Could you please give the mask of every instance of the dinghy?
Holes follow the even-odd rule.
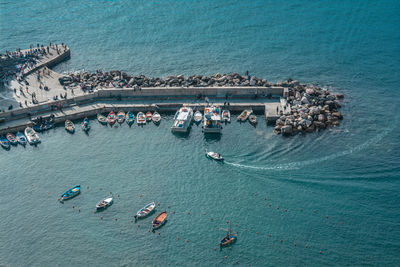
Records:
[[[65,127],[66,131],[70,133],[74,133],[75,131],[75,126],[72,121],[68,120],[66,120],[65,123]]]
[[[24,134],[20,132],[17,132],[16,136],[17,140],[21,145],[25,146],[27,142],[27,140]]]
[[[85,118],[82,123],[81,127],[84,132],[88,132],[90,129],[91,128],[89,119],[87,118]]]
[[[209,151],[209,153],[206,149],[206,156],[209,158],[213,159],[217,161],[223,161],[224,159],[220,154],[215,152]]]
[[[152,226],[153,230],[160,228],[166,221],[167,217],[167,212],[165,211],[163,212],[162,212],[158,215],[157,216],[152,222]]]
[[[101,114],[97,114],[97,118],[98,122],[104,125],[108,124],[107,123],[107,118]]]
[[[125,112],[121,111],[119,111],[117,115],[117,119],[118,123],[122,124],[125,120]]]
[[[254,125],[257,124],[257,119],[256,115],[252,114],[249,116],[249,119],[250,123]]]
[[[98,203],[96,205],[96,211],[100,211],[103,210],[112,205],[113,199],[114,198],[111,197],[104,199]]]
[[[114,112],[112,110],[108,115],[107,120],[109,124],[110,126],[111,124],[111,126],[115,124],[116,120],[116,116]]]
[[[154,112],[152,118],[153,122],[155,123],[159,123],[161,120],[161,116],[158,112]]]
[[[80,194],[80,185],[77,185],[63,193],[61,196],[60,201],[62,202],[66,200],[70,199]]]
[[[252,110],[245,110],[238,116],[237,120],[243,122],[247,120],[249,116],[252,112]]]
[[[10,142],[6,137],[2,136],[0,136],[0,138],[1,146],[6,149],[9,149],[10,147]]]
[[[230,122],[231,120],[230,116],[231,118],[230,111],[228,110],[223,110],[222,115],[222,120],[226,122]]]
[[[17,145],[18,143],[17,139],[15,135],[11,133],[8,133],[6,136],[7,140],[9,141],[11,145]]]
[[[31,145],[35,145],[39,143],[40,143],[40,139],[38,135],[31,127],[27,127],[24,132],[28,142]]]
[[[152,114],[150,111],[146,113],[146,121],[149,122],[152,120]]]
[[[137,124],[145,124],[146,122],[146,118],[144,113],[143,112],[139,112],[137,115]]]
[[[133,113],[132,112],[128,112],[126,115],[126,120],[127,124],[131,126],[134,122],[135,121],[135,117]]]
[[[147,216],[154,211],[156,206],[155,202],[151,202],[144,207],[138,211],[134,217],[137,219],[143,218]]]
[[[194,119],[195,123],[200,123],[202,120],[203,115],[202,114],[200,111],[196,111],[194,115]]]

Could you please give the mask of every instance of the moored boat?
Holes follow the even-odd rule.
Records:
[[[167,212],[165,211],[163,212],[162,212],[158,215],[157,216],[152,222],[152,226],[153,230],[159,228],[166,222],[167,216]]]
[[[125,118],[125,112],[121,111],[119,111],[117,115],[117,119],[118,123],[122,124],[124,122]]]
[[[146,117],[144,113],[143,112],[139,112],[137,115],[137,124],[145,124],[146,122]]]
[[[113,198],[111,197],[110,197],[103,199],[103,200],[96,204],[96,211],[98,211],[103,210],[112,205],[113,201]]]
[[[27,140],[24,134],[20,132],[17,132],[16,136],[17,140],[21,145],[25,146],[27,142]]]
[[[9,141],[11,145],[17,145],[18,143],[17,139],[15,135],[11,133],[7,133],[6,137],[8,141]]]
[[[61,202],[72,198],[80,194],[80,185],[77,185],[72,188],[68,190],[62,194],[60,200]]]
[[[84,132],[88,132],[90,129],[91,128],[89,119],[87,118],[85,118],[82,123],[81,127]]]
[[[194,114],[194,119],[195,123],[200,123],[202,120],[203,115],[202,114],[200,111],[196,111]]]
[[[161,116],[158,112],[154,112],[152,116],[152,119],[154,123],[159,123],[161,120]]]
[[[29,127],[27,127],[24,131],[26,137],[29,144],[31,145],[35,145],[39,143],[40,143],[40,139],[38,135],[34,130],[33,128]]]
[[[126,121],[128,125],[132,125],[134,123],[135,119],[135,117],[133,113],[129,111],[129,112],[126,113]]]
[[[97,118],[98,122],[104,125],[108,124],[107,123],[107,118],[101,114],[97,114]]]
[[[257,119],[256,115],[252,114],[249,116],[249,122],[254,125],[257,124]]]
[[[227,230],[227,234],[220,242],[220,247],[222,247],[230,245],[237,241],[237,233],[232,232],[231,228],[231,224],[230,222],[230,227],[228,231]]]
[[[213,159],[217,161],[223,161],[224,159],[221,155],[221,154],[215,152],[209,151],[206,150],[206,156],[209,158]]]
[[[205,107],[204,113],[203,130],[204,133],[221,133],[222,128],[221,121],[221,109],[217,106],[207,106],[209,107]]]
[[[245,110],[238,116],[237,120],[243,122],[247,120],[249,116],[252,112],[252,110]]]
[[[108,114],[107,118],[108,124],[112,126],[113,125],[115,124],[116,120],[116,116],[114,112],[112,111]]]
[[[6,137],[2,136],[0,136],[0,138],[1,146],[6,149],[9,149],[10,147],[10,142]]]
[[[146,121],[149,122],[152,120],[152,114],[149,110],[146,114]]]
[[[74,133],[75,131],[75,126],[73,122],[69,120],[66,120],[65,123],[65,127],[66,131],[70,133]]]
[[[229,110],[223,110],[222,113],[222,120],[226,122],[230,122],[231,121],[231,117],[230,112]]]
[[[138,211],[134,217],[137,219],[143,218],[147,216],[154,211],[156,206],[155,202],[151,202],[144,207]]]
[[[174,132],[183,132],[183,133],[187,132],[190,127],[193,115],[193,110],[189,107],[181,107],[176,113],[174,117],[174,122],[172,126],[171,125],[171,130]]]

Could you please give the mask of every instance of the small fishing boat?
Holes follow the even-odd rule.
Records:
[[[121,111],[119,111],[117,115],[117,119],[118,123],[122,124],[125,120],[125,112]]]
[[[144,113],[143,112],[139,112],[137,115],[137,124],[145,124],[146,122],[146,117]]]
[[[126,121],[128,125],[132,125],[134,123],[135,119],[135,117],[133,113],[132,112],[128,112],[127,114],[126,112]]]
[[[217,161],[223,161],[224,159],[219,153],[208,151],[206,149],[206,156],[209,158],[213,159]]]
[[[252,110],[245,110],[238,116],[237,120],[243,122],[247,120],[249,116],[252,112]]]
[[[143,218],[147,216],[154,211],[156,206],[155,202],[151,202],[144,207],[138,211],[134,217],[137,219]]]
[[[113,201],[113,198],[111,197],[107,198],[106,198],[101,201],[100,202],[96,204],[96,211],[98,211],[103,210],[112,205]]]
[[[81,127],[84,132],[88,132],[90,129],[91,128],[89,119],[87,118],[85,118],[82,123]]]
[[[111,126],[115,124],[116,120],[116,116],[114,112],[112,110],[108,115],[107,120],[109,124],[110,126],[111,124]]]
[[[107,123],[107,118],[101,114],[97,114],[97,118],[98,122],[104,125],[108,124]]]
[[[17,145],[18,143],[18,141],[15,135],[11,133],[8,133],[6,136],[7,140],[9,141],[11,145]]]
[[[192,108],[183,106],[176,113],[174,117],[174,121],[172,126],[171,127],[171,131],[174,132],[180,132],[184,133],[188,132],[189,128],[191,127],[191,123],[193,115],[193,111]]]
[[[195,123],[200,123],[202,120],[203,115],[202,114],[200,111],[196,111],[194,115],[194,119]]]
[[[222,247],[230,245],[237,241],[237,233],[232,232],[231,226],[231,222],[230,224],[230,227],[228,231],[227,230],[227,234],[220,242],[220,247]]]
[[[66,131],[70,133],[74,133],[75,131],[75,126],[72,121],[68,120],[66,120],[65,123],[65,127]]]
[[[230,122],[231,121],[231,117],[230,112],[229,110],[223,110],[222,113],[222,120],[226,122]]]
[[[17,140],[21,145],[25,146],[27,142],[27,140],[24,134],[20,132],[17,132],[16,136]]]
[[[153,230],[156,229],[160,228],[166,221],[167,217],[167,212],[165,211],[163,212],[162,212],[158,215],[157,216],[152,222],[152,226]]]
[[[149,122],[152,120],[152,114],[150,111],[146,113],[146,121]]]
[[[154,112],[152,118],[153,122],[155,123],[159,123],[161,120],[161,116],[158,112]]]
[[[249,116],[249,122],[254,125],[257,124],[257,119],[256,115],[252,114]]]
[[[0,138],[1,146],[6,149],[9,149],[10,147],[10,142],[6,137],[2,136],[0,136]]]
[[[66,200],[70,199],[80,194],[80,185],[77,185],[63,193],[61,196],[60,201],[62,202]]]
[[[24,131],[26,137],[29,144],[31,145],[35,145],[39,143],[40,143],[40,139],[38,135],[34,130],[33,128],[29,127],[27,127]]]

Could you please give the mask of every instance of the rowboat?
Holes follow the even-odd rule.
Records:
[[[96,211],[98,211],[103,210],[112,205],[113,201],[113,198],[111,197],[107,198],[106,198],[101,201],[100,202],[96,204]]]
[[[11,133],[8,133],[6,136],[7,140],[9,141],[11,145],[17,145],[18,143],[17,139],[15,135]]]
[[[125,112],[121,111],[119,111],[117,115],[117,120],[119,124],[120,122],[120,124],[124,122],[125,118]]]
[[[91,128],[89,119],[87,118],[85,118],[82,123],[81,127],[84,132],[88,132],[90,129]]]
[[[202,114],[200,111],[196,111],[194,115],[194,119],[195,123],[200,123],[202,120],[203,115]]]
[[[222,120],[226,122],[230,122],[231,120],[230,116],[231,118],[230,111],[228,110],[223,110],[222,115]]]
[[[133,113],[132,112],[128,112],[127,114],[126,112],[126,121],[128,125],[132,125],[134,123],[135,119],[135,117]]]
[[[238,121],[242,121],[243,122],[247,120],[249,116],[252,112],[252,110],[244,110],[238,117],[237,119]]]
[[[220,154],[215,152],[209,151],[206,150],[206,156],[209,158],[213,159],[217,161],[223,161],[224,159]]]
[[[155,202],[151,202],[144,207],[138,211],[134,217],[137,219],[143,218],[147,216],[154,211],[156,206]]]
[[[104,125],[108,124],[107,123],[107,118],[101,114],[97,114],[97,118],[98,122]]]
[[[30,145],[35,145],[39,143],[40,143],[40,139],[37,133],[31,127],[27,127],[24,131],[25,137],[26,135],[27,140]]]
[[[10,142],[6,137],[2,136],[0,136],[0,138],[1,146],[6,149],[9,149],[10,147]]]
[[[165,211],[163,212],[162,212],[158,215],[157,216],[152,222],[152,226],[153,230],[156,229],[160,228],[166,221],[167,217],[167,212]]]
[[[61,196],[60,200],[61,202],[72,198],[80,194],[80,185],[77,185],[63,193]]]
[[[111,126],[115,124],[116,120],[116,116],[114,112],[112,110],[108,115],[107,120],[108,122]]]
[[[249,116],[249,119],[250,123],[254,125],[257,124],[257,119],[256,115],[252,114]]]
[[[220,247],[222,247],[227,246],[236,242],[237,238],[237,233],[233,233],[231,228],[231,224],[230,222],[230,227],[228,231],[227,230],[227,234],[220,242]]]
[[[146,113],[146,121],[149,122],[152,120],[152,114],[150,111]]]
[[[75,131],[75,126],[72,121],[68,120],[66,120],[65,123],[65,127],[66,131],[70,133],[74,133]]]
[[[25,146],[27,142],[27,140],[24,134],[20,132],[17,132],[16,136],[17,140],[21,145]]]
[[[152,118],[153,122],[155,123],[159,123],[161,120],[161,116],[158,112],[154,112]]]
[[[146,122],[146,118],[144,113],[143,112],[139,112],[137,115],[137,124],[145,124]]]

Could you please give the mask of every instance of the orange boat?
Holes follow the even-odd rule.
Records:
[[[166,222],[167,216],[167,212],[165,211],[163,212],[162,212],[158,215],[157,216],[153,221],[152,224],[153,230],[159,228]]]

